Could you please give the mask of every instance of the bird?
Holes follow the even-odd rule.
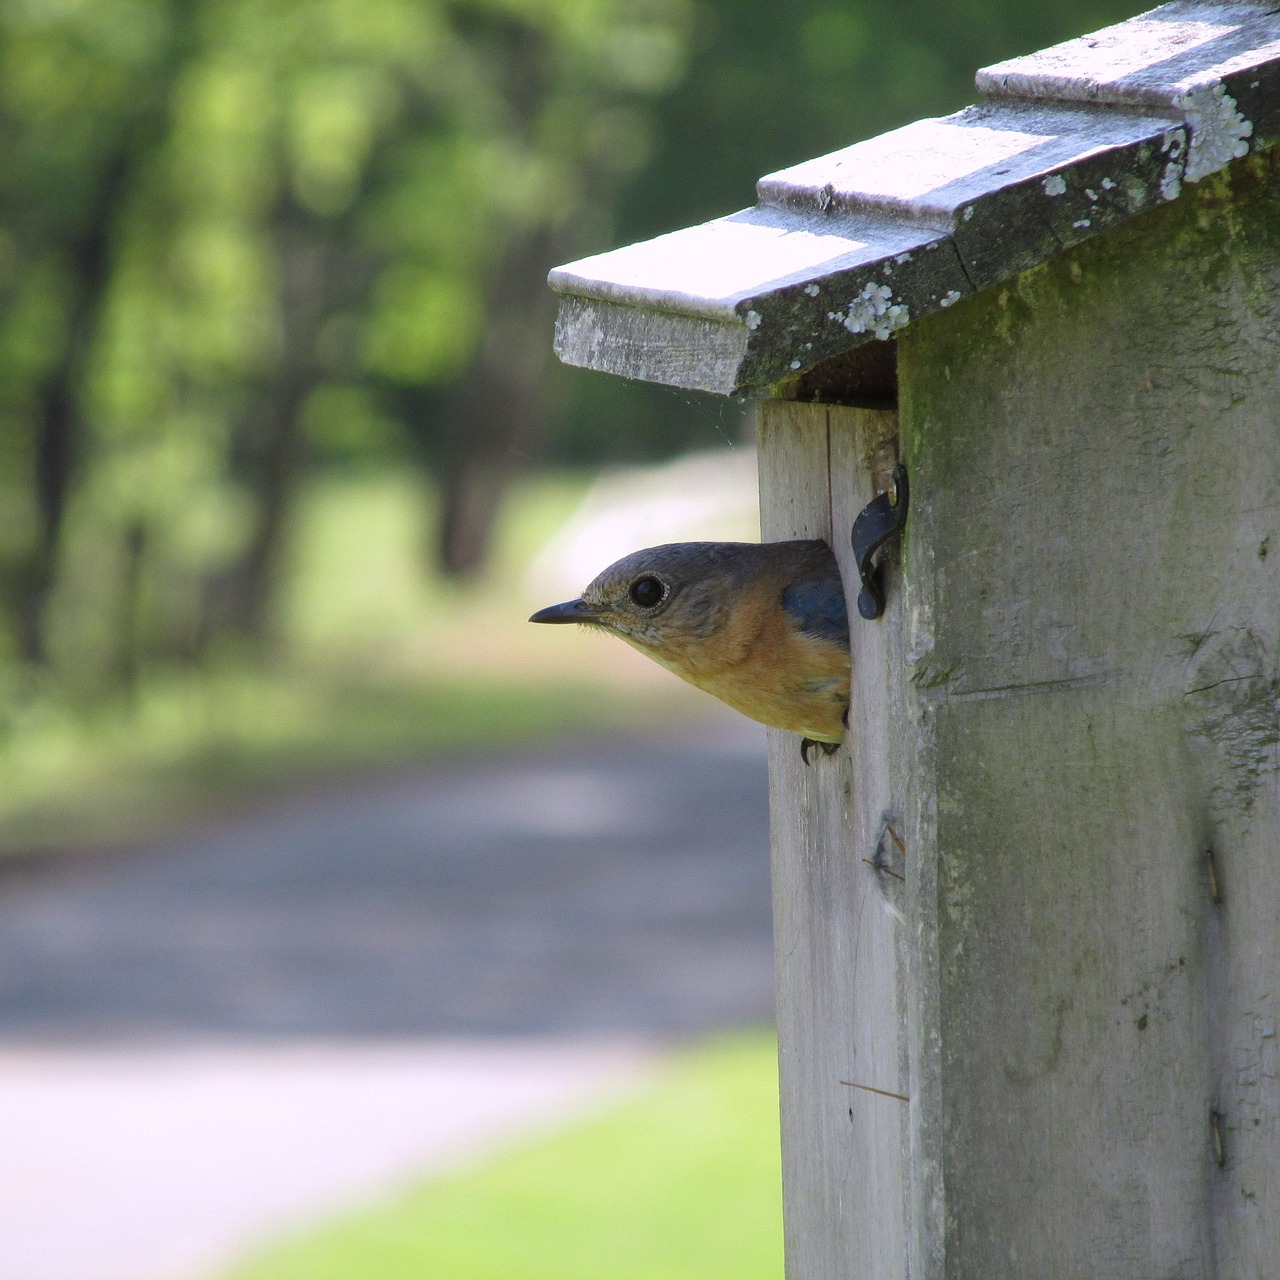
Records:
[[[829,755],[837,750],[847,727],[851,677],[849,627],[844,589],[834,553],[824,541],[811,539],[760,543],[720,542],[669,543],[636,551],[605,568],[575,599],[539,610],[528,621],[549,624],[578,623],[613,634],[675,674],[758,722],[801,734],[801,755],[807,766],[814,747]]]

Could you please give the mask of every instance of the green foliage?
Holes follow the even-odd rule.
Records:
[[[556,371],[549,353],[552,307],[544,272],[557,261],[741,207],[760,173],[970,99],[974,67],[1125,15],[1121,0],[1028,7],[1012,0],[797,0],[397,0],[16,0],[0,9],[0,588],[0,684],[84,704],[135,687],[148,668],[201,667],[230,644],[265,651],[282,643],[280,598],[306,475],[319,470],[395,465],[416,472],[443,492],[421,552],[461,574],[484,560],[506,484],[526,460],[594,461],[652,456],[741,435],[737,406],[694,395]]]
[[[130,681],[144,662],[200,659],[220,633],[266,634],[302,469],[314,462],[389,458],[436,467],[458,436],[420,418],[477,358],[492,318],[496,247],[522,237],[566,235],[644,155],[645,103],[681,74],[689,24],[687,0],[104,0],[25,0],[0,12],[0,336],[0,488],[11,494],[0,539],[0,620],[14,638],[11,653],[86,692]],[[193,532],[215,510],[227,516],[213,538]]]
[[[431,1275],[457,1280],[775,1280],[782,1275],[781,1200],[778,1142],[776,1048],[773,1036],[757,1035],[728,1041],[687,1056],[640,1098],[553,1136],[531,1142],[468,1173],[432,1182],[277,1247],[235,1271],[233,1280],[414,1280]]]
[[[231,639],[212,646],[201,669],[175,662],[149,664],[129,695],[88,700],[79,693],[80,667],[92,664],[110,637],[80,634],[73,611],[56,630],[75,651],[64,654],[62,680],[20,678],[12,666],[0,688],[0,857],[46,849],[151,837],[157,829],[303,779],[383,768],[408,760],[505,750],[531,739],[652,726],[697,713],[699,695],[655,668],[655,684],[614,669],[623,646],[592,646],[593,667],[563,665],[563,636],[546,637],[545,659],[524,619],[546,600],[523,585],[530,559],[583,497],[584,476],[546,474],[518,485],[499,525],[492,570],[483,585],[463,589],[421,569],[421,546],[436,499],[409,476],[374,470],[313,478],[304,488],[280,597],[279,643],[289,660],[249,666]],[[194,563],[213,554],[243,513],[213,507],[185,512],[183,553]],[[78,537],[72,539],[73,585],[80,601],[113,576],[102,560],[117,549]]]

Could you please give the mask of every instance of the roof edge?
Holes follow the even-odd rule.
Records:
[[[757,207],[555,269],[549,279],[562,299],[555,351],[567,363],[636,378],[725,394],[767,396],[782,391],[807,370],[868,342],[888,340],[909,323],[1040,264],[1071,247],[1179,196],[1184,182],[1195,182],[1280,138],[1280,14],[1251,0],[1174,2],[1088,36],[981,70],[976,80],[986,99],[949,117],[925,120],[760,179]]]

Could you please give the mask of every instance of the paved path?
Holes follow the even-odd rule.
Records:
[[[483,1152],[591,1109],[640,1080],[653,1055],[634,1045],[507,1041],[484,1043],[225,1044],[141,1049],[0,1052],[0,1276],[7,1280],[175,1280],[216,1275],[244,1249],[428,1171],[443,1172]]]
[[[669,1038],[772,1015],[766,802],[762,736],[747,728],[679,738],[577,745],[449,765],[340,793],[300,795],[155,849],[9,874],[0,886],[0,1280],[168,1280],[206,1275],[255,1237],[462,1156],[515,1130],[548,1122],[623,1087]]]

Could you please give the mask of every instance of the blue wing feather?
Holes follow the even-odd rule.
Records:
[[[781,600],[783,608],[806,634],[838,645],[845,649],[849,648],[849,626],[843,587],[839,578],[825,575],[820,578],[811,578],[792,584],[784,589]]]

